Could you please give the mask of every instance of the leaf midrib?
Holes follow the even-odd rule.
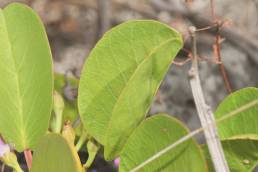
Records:
[[[13,72],[15,76],[17,96],[18,110],[18,115],[19,113],[21,124],[20,122],[21,130],[20,128],[21,139],[21,143],[23,143],[23,148],[25,148],[26,144],[26,138],[24,125],[23,112],[23,108],[21,96],[20,84],[19,77],[17,69],[16,59],[15,61],[13,46],[12,46],[10,37],[9,32],[6,21],[4,11],[3,13],[3,19],[5,31],[6,31],[7,43],[10,50],[11,58],[10,58],[14,66],[14,70],[16,70]]]
[[[125,85],[122,89],[119,95],[114,104],[114,107],[112,108],[111,115],[108,121],[108,125],[106,131],[108,131],[110,130],[110,126],[111,122],[110,122],[114,113],[113,113],[120,101],[121,97],[122,94],[123,96],[123,93],[127,88],[131,80],[133,80],[136,75],[141,68],[141,67],[159,48],[168,43],[174,41],[179,41],[180,43],[180,38],[176,37],[176,39],[174,36],[173,38],[167,39],[168,40],[161,42],[158,46],[154,47],[151,51],[150,49],[150,53],[146,55],[146,56],[139,65],[138,64],[135,70],[128,80]],[[107,133],[109,132],[105,132],[104,141],[104,145],[107,141],[107,135],[108,137]]]

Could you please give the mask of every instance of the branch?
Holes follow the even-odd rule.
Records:
[[[214,167],[217,172],[229,172],[229,168],[226,161],[221,143],[219,139],[217,131],[213,112],[212,112],[210,107],[206,104],[203,93],[199,76],[198,65],[196,41],[196,31],[195,27],[190,27],[189,30],[191,36],[192,42],[192,52],[193,56],[192,65],[191,69],[189,70],[190,82],[191,87],[195,103],[201,123],[202,127],[203,127],[210,123],[214,123],[214,125],[210,125],[204,132],[204,133],[208,147]]]
[[[251,38],[240,32],[236,29],[232,27],[231,28],[227,28],[223,27],[225,28],[221,28],[220,33],[222,37],[225,37],[228,42],[237,47],[247,54],[251,61],[254,62],[258,65],[258,60],[257,56],[258,52],[258,41]],[[201,16],[194,12],[190,11],[186,8],[176,8],[176,7],[172,5],[168,5],[168,4],[161,0],[150,0],[150,2],[154,8],[158,11],[167,11],[173,14],[181,15],[181,16],[186,18],[199,28],[210,26],[214,24],[214,23],[205,17]],[[214,35],[216,35],[217,34],[216,29],[209,29],[208,32]]]
[[[213,47],[214,51],[214,55],[216,56],[216,59],[218,63],[221,75],[222,75],[226,89],[227,89],[228,93],[232,93],[232,87],[230,82],[225,68],[222,62],[221,53],[221,46],[220,44],[221,38],[220,34],[221,26],[223,26],[223,23],[219,22],[216,18],[215,11],[215,5],[214,0],[210,0],[211,12],[212,19],[214,22],[216,26],[216,31],[217,33],[215,37],[215,43]]]
[[[228,93],[232,93],[232,87],[227,74],[226,71],[226,70],[221,60],[222,59],[221,56],[220,40],[221,38],[219,34],[219,30],[220,30],[219,26],[217,26],[218,33],[217,33],[215,42],[214,46],[214,50],[216,58],[217,61],[219,66],[220,72],[223,78],[225,86],[228,92]]]
[[[237,30],[231,27],[232,28],[227,28],[223,27],[220,31],[220,35],[225,38],[229,42],[233,45],[239,48],[245,53],[249,56],[250,60],[254,62],[258,65],[258,60],[257,56],[258,52],[258,41],[254,40],[253,38],[249,38],[246,34],[241,33]],[[200,15],[196,15],[194,16],[190,16],[188,17],[190,21],[192,21],[194,24],[199,26],[200,27],[212,25],[213,23],[204,17],[198,16]],[[218,34],[217,33],[216,30],[206,30],[210,33],[214,35]]]

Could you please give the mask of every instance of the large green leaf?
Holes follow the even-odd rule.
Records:
[[[182,39],[179,33],[165,25],[154,21],[140,21],[136,20],[127,22],[116,27],[106,33],[93,50],[88,58],[83,70],[79,87],[79,98],[78,102],[80,115],[86,130],[98,141],[104,145],[105,159],[112,159],[118,155],[126,140],[137,125],[142,121],[150,106],[154,96],[159,86],[173,59],[182,46]]]
[[[255,105],[243,111],[240,111],[234,116],[223,121],[217,124],[220,138],[222,139],[222,144],[227,161],[232,172],[251,172],[255,167],[258,163],[258,114],[258,106]],[[221,118],[225,115],[244,107],[251,102],[258,100],[258,89],[250,87],[242,89],[231,94],[222,101],[218,107],[215,113],[217,119]],[[207,146],[205,146],[206,157],[209,163],[209,168],[211,172],[214,171],[207,148]]]
[[[31,172],[82,172],[82,168],[79,157],[74,147],[68,143],[68,141],[61,136],[57,134],[49,134],[45,136],[37,146],[35,150],[33,160]]]
[[[247,134],[248,135],[252,134],[254,135],[258,135],[258,105],[256,105],[244,111],[229,119],[223,121],[218,124],[218,129],[220,138],[222,139],[226,139],[239,135],[243,135]],[[231,94],[222,101],[218,107],[215,113],[215,115],[217,119],[237,109],[242,106],[255,100],[258,100],[258,89],[250,87],[251,88],[245,88],[235,92]]]
[[[187,134],[188,132],[186,128],[182,124],[182,123],[173,118],[166,115],[159,114],[145,120],[133,133],[129,138],[121,154],[121,163],[119,169],[120,172],[127,172],[131,170],[138,165],[158,152]],[[171,172],[175,171],[182,172],[203,172],[207,171],[206,163],[205,162],[204,157],[199,147],[193,139],[191,139],[179,145],[175,148],[169,151],[157,159],[156,159],[138,171],[145,172],[155,171],[162,172]]]
[[[39,18],[30,8],[20,4],[15,3],[8,6],[3,10],[0,9],[0,74],[1,78],[0,91],[0,132],[8,143],[11,143],[19,151],[29,148],[32,148],[38,141],[40,137],[45,134],[48,127],[49,119],[51,114],[52,98],[53,83],[51,54],[47,38],[44,27]]]
[[[229,167],[231,172],[250,172],[254,170],[254,169],[258,164],[258,139],[250,138],[246,138],[242,137],[244,138],[239,138],[227,140],[222,140],[222,144]],[[215,172],[211,160],[207,147],[206,145],[204,148],[206,156],[207,161],[209,165],[209,172]]]

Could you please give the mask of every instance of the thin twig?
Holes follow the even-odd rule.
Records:
[[[177,65],[178,66],[182,66],[186,64],[187,62],[191,61],[191,57],[188,57],[187,59],[180,61],[175,61],[175,60],[171,63]]]
[[[211,14],[213,21],[216,20],[215,11],[215,7],[214,0],[210,0],[211,12]]]
[[[149,158],[131,170],[130,172],[137,172],[137,171],[145,166],[155,160],[169,151],[173,149],[179,145],[192,138],[198,134],[206,130],[212,125],[214,125],[226,120],[227,119],[234,117],[252,107],[256,105],[258,105],[258,99],[256,99],[242,106],[241,106],[235,110],[232,111],[222,116],[222,117],[215,121],[211,121],[204,126],[193,131],[189,133],[175,142],[161,150],[154,155]]]
[[[212,24],[214,25],[204,27],[202,28],[196,29],[196,32],[200,32],[205,31],[212,29],[215,29],[213,28],[218,26],[216,24]]]
[[[229,93],[232,93],[232,88],[230,83],[228,77],[226,70],[221,60],[220,42],[221,38],[219,34],[219,28],[218,29],[218,34],[217,34],[215,39],[216,39],[214,48],[215,52],[215,56],[218,58],[216,60],[218,61],[218,65],[219,65],[220,72],[224,81],[226,88]]]
[[[228,92],[231,93],[232,93],[232,88],[226,71],[221,59],[221,49],[220,42],[221,38],[220,33],[221,26],[223,26],[224,25],[219,23],[222,23],[218,21],[215,14],[215,4],[214,0],[210,0],[211,9],[211,13],[212,19],[215,23],[216,25],[216,34],[215,39],[214,52],[216,59],[219,63],[218,63],[220,71],[221,74],[224,81],[225,86]]]
[[[247,54],[249,59],[257,64],[258,64],[257,51],[258,53],[258,41],[245,34],[241,33],[238,29],[233,27],[229,28],[224,27],[220,29],[220,34],[223,38],[224,36],[228,42],[237,47],[242,51]],[[195,25],[201,28],[203,27],[210,26],[214,24],[214,21],[212,21],[208,19],[204,16],[192,11],[187,8],[177,8],[177,6],[172,4],[169,4],[164,1],[160,0],[150,0],[150,2],[153,8],[158,11],[167,11],[173,14],[181,15],[182,17],[186,18],[192,22]],[[212,34],[217,35],[217,32],[212,29],[208,29],[207,31]]]
[[[221,74],[224,81],[225,85],[226,88],[229,93],[232,93],[232,87],[229,80],[228,76],[226,72],[226,70],[221,60],[220,42],[221,37],[220,37],[219,33],[217,34],[215,39],[216,39],[214,48],[215,52],[215,57],[217,57],[217,59],[216,59],[218,63],[220,71]]]
[[[194,100],[201,123],[201,124],[204,128],[208,123],[212,123],[215,119],[214,120],[214,115],[210,107],[206,104],[203,93],[199,76],[198,63],[196,37],[196,28],[194,27],[190,27],[189,30],[192,40],[192,53],[193,55],[192,66],[189,72],[190,79],[190,83]],[[211,126],[207,128],[208,129],[204,131],[204,133],[208,147],[214,167],[217,172],[229,172],[229,169],[224,154],[221,143],[218,137],[217,128],[216,130],[216,125]]]

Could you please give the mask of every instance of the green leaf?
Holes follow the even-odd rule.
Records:
[[[127,172],[131,170],[158,152],[179,139],[186,135],[188,131],[183,124],[174,118],[167,116],[169,115],[159,114],[145,120],[133,133],[129,138],[121,154],[121,163],[119,168],[119,172]],[[177,146],[176,148],[169,151],[160,157],[146,165],[146,166],[139,170],[139,172],[148,172],[153,171],[166,172],[164,171],[171,172],[175,171],[182,172],[187,172],[191,171],[196,172],[206,172],[207,170],[206,164],[202,153],[199,147],[193,139],[191,139]]]
[[[219,135],[221,139],[226,139],[239,135],[257,135],[258,137],[258,106],[256,105],[249,109],[240,113],[233,117],[223,121],[218,124],[218,129]],[[248,103],[255,100],[258,100],[258,89],[256,88],[248,87],[250,88],[245,88],[235,92],[231,94],[222,101],[218,107],[215,113],[216,118],[218,119],[230,112],[231,112]]]
[[[104,153],[107,160],[113,159],[118,156],[127,138],[143,119],[149,109],[155,94],[172,61],[182,46],[182,39],[179,33],[165,25],[155,21],[135,20],[121,24],[105,34],[92,51],[84,67],[79,86],[79,91],[78,106],[82,121],[87,131],[99,142],[104,146]]]
[[[237,139],[224,140],[223,139],[222,144],[227,161],[231,172],[250,172],[254,170],[254,169],[258,164],[258,139],[250,138],[235,138]],[[205,145],[204,150],[209,168],[209,172],[215,172],[211,160],[207,147]]]
[[[219,135],[222,140],[222,144],[225,155],[229,165],[230,170],[233,172],[251,172],[255,167],[258,163],[258,106],[256,104],[244,111],[239,111],[236,115],[232,117],[222,121],[217,124],[218,128]],[[222,101],[218,107],[215,113],[216,118],[219,119],[224,117],[224,115],[228,114],[241,108],[253,101],[258,101],[258,89],[250,87],[242,89],[231,94]],[[207,145],[204,148],[208,162],[210,171],[214,171],[207,148]]]
[[[11,143],[19,151],[33,147],[46,132],[47,130],[52,108],[52,101],[53,83],[51,54],[47,38],[44,27],[39,18],[29,7],[16,3],[7,6],[4,10],[0,9],[0,74],[1,78],[0,93],[0,132],[8,143]]]
[[[34,153],[32,167],[31,172],[82,172],[82,165],[81,165],[79,157],[75,149],[72,145],[68,143],[68,141],[58,134],[49,134],[45,136],[37,146]]]

